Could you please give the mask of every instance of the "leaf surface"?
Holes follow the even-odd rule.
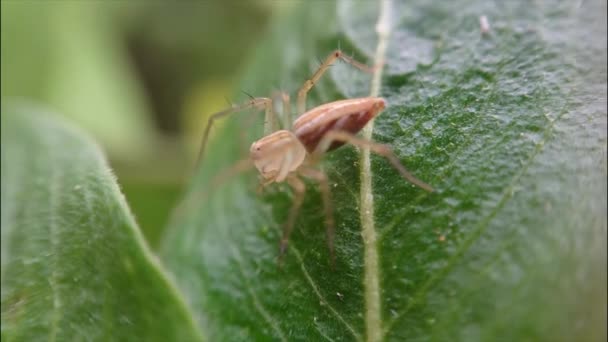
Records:
[[[422,1],[393,2],[392,28],[381,92],[390,105],[375,121],[374,140],[389,144],[410,171],[439,190],[429,194],[407,183],[381,158],[373,158],[374,223],[378,236],[381,333],[387,340],[483,341],[488,340],[602,340],[606,335],[606,46],[606,2],[592,1],[579,4],[553,1],[532,4],[522,1],[488,3],[462,0],[439,4]],[[213,181],[237,160],[244,158],[250,142],[261,137],[261,118],[256,126],[248,123],[250,113],[236,114],[216,133],[201,170],[194,179],[188,196],[175,214],[162,253],[199,318],[199,324],[217,340],[362,340],[377,333],[366,331],[366,311],[373,307],[364,293],[366,265],[359,217],[359,153],[348,146],[328,154],[323,164],[330,177],[337,229],[337,268],[329,267],[320,195],[311,189],[300,212],[284,267],[277,267],[278,241],[293,197],[286,186],[278,186],[261,196],[255,193],[256,181],[253,171],[220,184]],[[377,40],[374,28],[379,14],[374,1],[341,1],[336,4],[315,2],[290,6],[279,16],[269,35],[252,56],[252,62],[242,81],[243,90],[263,97],[275,88],[295,92],[324,56],[338,46],[372,65]],[[370,77],[344,64],[334,66],[309,97],[309,105],[369,94]],[[478,22],[481,15],[489,17],[491,32],[482,36]]]
[[[201,335],[183,301],[147,247],[119,189],[116,181],[98,147],[81,132],[35,106],[13,102],[2,106],[2,212],[1,217],[2,263],[1,271],[2,341],[20,341],[123,340],[136,341],[201,340]]]

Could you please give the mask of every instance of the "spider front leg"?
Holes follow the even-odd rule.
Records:
[[[333,209],[331,201],[331,192],[327,175],[323,171],[307,167],[304,167],[299,170],[300,174],[306,177],[314,180],[318,182],[322,197],[324,210],[327,241],[330,257],[330,262],[333,268],[335,265],[335,252],[334,248],[335,232],[335,224],[333,214]]]
[[[429,192],[433,192],[434,190],[431,186],[413,176],[410,172],[406,170],[389,146],[360,138],[350,133],[342,131],[329,131],[322,139],[313,153],[313,158],[318,159],[331,145],[335,141],[340,141],[354,145],[359,147],[368,148],[373,152],[386,158],[401,175],[405,179],[411,183]]]
[[[268,98],[254,98],[242,104],[234,106],[228,109],[215,113],[209,117],[207,125],[203,135],[200,149],[196,164],[197,169],[201,169],[206,147],[208,141],[211,129],[216,120],[234,113],[250,109],[265,110],[265,122],[264,129],[266,135],[275,125],[276,120],[272,105],[272,100]],[[254,167],[249,158],[237,162],[229,168],[225,169],[216,176],[211,183],[211,187],[202,189],[191,193],[185,201],[176,210],[176,215],[181,215],[179,214],[192,206],[200,205],[201,200],[212,193],[224,183],[235,176]]]
[[[279,265],[281,264],[288,245],[289,238],[294,227],[297,216],[302,205],[306,189],[305,183],[300,179],[296,176],[293,175],[287,178],[287,182],[292,188],[294,192],[294,199],[289,214],[288,218],[283,230],[283,234],[280,243]]]
[[[269,98],[254,98],[243,104],[221,111],[210,116],[205,130],[203,136],[196,164],[199,169],[204,156],[206,146],[209,136],[211,128],[216,120],[229,115],[233,113],[251,109],[265,110],[264,135],[269,134],[275,126],[276,118],[272,106],[272,100]]]
[[[228,168],[223,170],[214,177],[210,183],[210,187],[204,187],[192,192],[188,193],[186,199],[181,202],[174,210],[174,217],[180,217],[190,210],[200,210],[200,206],[212,196],[214,192],[231,179],[244,172],[251,170],[254,166],[249,158],[240,160]]]
[[[285,129],[290,130],[292,126],[293,122],[291,110],[290,97],[286,92],[277,91],[273,93],[272,97],[275,104],[279,99],[282,104],[282,109],[281,113],[282,117],[282,127]]]
[[[375,68],[371,68],[364,64],[357,61],[350,57],[345,55],[341,50],[336,50],[329,54],[310,79],[306,80],[298,92],[297,106],[298,114],[299,115],[303,114],[306,109],[306,100],[307,94],[334,62],[338,59],[340,59],[365,72],[373,72]]]

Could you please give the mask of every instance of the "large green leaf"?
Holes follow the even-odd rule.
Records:
[[[324,165],[331,178],[337,228],[335,269],[329,268],[320,195],[309,190],[283,268],[277,267],[278,239],[290,205],[291,193],[282,185],[261,196],[255,193],[256,179],[252,172],[217,186],[211,180],[244,155],[247,146],[240,132],[246,129],[254,140],[262,131],[240,124],[249,113],[230,120],[217,134],[182,206],[176,212],[163,246],[163,255],[199,318],[199,323],[216,340],[356,340],[381,335],[390,340],[505,340],[601,340],[606,338],[606,2],[514,1],[490,3],[464,0],[449,2],[412,1],[392,3],[392,30],[381,92],[390,105],[375,122],[374,139],[390,144],[408,169],[439,190],[429,194],[403,181],[384,159],[373,159],[374,222],[379,241],[371,245],[380,256],[379,270],[368,260],[361,234],[359,203],[359,154],[347,146],[329,154]],[[342,1],[335,6],[329,2],[292,3],[278,18],[266,41],[255,52],[241,88],[261,97],[274,88],[294,91],[313,70],[317,59],[339,45],[372,64],[377,41],[374,29],[378,15],[375,2]],[[313,93],[310,104],[369,94],[369,78],[345,65],[336,65]],[[365,291],[364,273],[379,277],[379,303]],[[489,17],[491,32],[482,36],[478,22],[481,15]],[[380,325],[369,322],[370,311],[379,309]]]
[[[189,341],[200,340],[200,334],[176,289],[161,270],[156,259],[148,250],[113,176],[97,146],[77,130],[35,107],[22,104],[10,104],[2,106],[2,193],[1,237],[2,241],[1,292],[3,341],[38,341],[121,340],[163,341],[178,340]]]

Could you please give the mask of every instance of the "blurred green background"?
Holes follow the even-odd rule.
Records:
[[[228,106],[227,101],[238,101],[236,83],[246,60],[267,28],[270,17],[291,3],[275,1],[221,1],[155,2],[133,1],[104,2],[98,1],[1,1],[1,36],[1,90],[3,98],[18,97],[41,103],[87,130],[102,146],[107,155],[139,224],[152,247],[156,248],[170,211],[179,197],[192,171],[200,137],[208,115]],[[241,89],[255,94],[256,89]]]

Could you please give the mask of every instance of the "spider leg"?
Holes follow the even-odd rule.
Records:
[[[338,59],[340,59],[365,72],[373,72],[374,68],[369,67],[364,64],[359,62],[348,56],[338,49],[329,54],[310,79],[306,80],[298,92],[297,105],[298,114],[300,115],[304,113],[306,109],[306,98],[307,94],[334,62]]]
[[[292,114],[291,115],[290,95],[285,92],[274,92],[272,96],[274,102],[275,101],[280,100],[282,104],[282,127],[285,129],[290,130],[293,123]]]
[[[212,179],[210,187],[198,188],[194,191],[188,194],[186,198],[174,209],[173,215],[178,218],[185,214],[190,210],[195,210],[201,207],[202,203],[208,199],[218,188],[229,180],[240,174],[253,168],[254,166],[249,158],[238,161],[230,167],[225,169]]]
[[[322,171],[308,167],[304,167],[299,170],[301,175],[314,180],[318,182],[322,197],[325,217],[325,221],[327,240],[328,247],[330,255],[330,262],[333,268],[335,265],[335,251],[334,247],[335,233],[335,224],[333,214],[333,209],[331,201],[331,192],[327,175]]]
[[[283,235],[280,242],[280,247],[279,264],[281,264],[282,260],[287,248],[290,235],[293,230],[295,223],[296,218],[302,205],[306,189],[305,183],[300,179],[296,176],[291,175],[291,176],[287,178],[287,182],[292,188],[294,192],[294,199],[289,214],[288,218],[283,230]]]
[[[206,128],[204,132],[196,164],[199,169],[204,157],[206,145],[207,144],[211,128],[216,120],[234,113],[250,109],[258,109],[260,110],[265,109],[265,122],[264,129],[266,134],[270,133],[275,124],[275,115],[272,106],[272,100],[268,98],[254,98],[244,103],[214,114],[209,119]]]
[[[316,159],[328,149],[334,141],[340,141],[364,148],[368,148],[373,152],[386,158],[401,175],[405,179],[411,183],[427,191],[431,192],[435,190],[429,185],[413,176],[401,163],[389,146],[360,138],[350,133],[342,131],[330,131],[323,137],[313,154],[314,159]]]

